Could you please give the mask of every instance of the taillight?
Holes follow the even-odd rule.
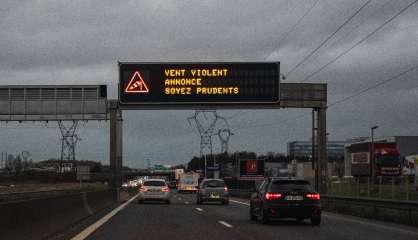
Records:
[[[224,192],[228,192],[228,188],[226,187],[224,187]]]
[[[168,192],[169,190],[170,189],[166,186],[164,187],[163,187],[161,191],[164,192]]]
[[[140,188],[140,192],[146,192],[148,189],[145,187],[143,186]]]
[[[308,198],[312,200],[320,200],[320,195],[317,193],[310,193],[306,195],[307,197]]]
[[[280,193],[271,193],[269,192],[265,194],[266,201],[267,200],[273,200],[278,199],[282,197],[282,194]]]

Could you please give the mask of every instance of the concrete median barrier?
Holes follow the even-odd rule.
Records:
[[[44,198],[3,203],[0,203],[0,239],[44,239],[56,233],[65,229],[74,224],[115,203],[113,200],[112,190],[101,190],[103,191],[86,192],[76,193]]]

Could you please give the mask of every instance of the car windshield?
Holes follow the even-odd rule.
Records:
[[[401,161],[398,155],[385,155],[377,157],[377,159],[376,163],[378,164],[385,165],[385,164],[396,165],[401,163]]]
[[[203,183],[203,187],[206,188],[220,188],[225,186],[225,185],[223,181],[215,180],[209,180],[211,181],[207,181]]]
[[[270,191],[312,191],[312,187],[310,186],[309,182],[305,181],[285,181],[279,180],[281,181],[273,181],[270,187]]]
[[[144,186],[157,186],[155,187],[161,186],[165,186],[165,182],[161,181],[146,181],[145,183],[144,181]]]

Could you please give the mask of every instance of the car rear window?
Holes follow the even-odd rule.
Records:
[[[270,186],[270,191],[312,191],[312,188],[308,181],[285,181],[281,180],[279,181],[273,181],[271,185]]]
[[[224,182],[222,181],[214,180],[210,180],[205,182],[204,181],[203,187],[212,188],[218,188],[218,187],[220,188],[225,186]]]
[[[145,181],[144,184],[144,186],[165,186],[165,182],[161,181]]]

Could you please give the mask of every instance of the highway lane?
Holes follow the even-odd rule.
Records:
[[[231,201],[230,205],[208,204],[200,205],[196,204],[194,195],[188,194],[172,194],[172,204],[168,205],[162,204],[141,204],[131,203],[93,233],[88,239],[163,239],[167,238],[176,239],[196,239],[200,240],[207,239],[215,240],[230,239],[308,239],[354,239],[381,240],[388,239],[407,240],[418,239],[418,229],[406,226],[328,213],[323,214],[323,223],[319,226],[311,226],[308,221],[297,223],[293,221],[281,221],[267,225],[263,225],[257,222],[250,221],[248,215],[248,202],[244,200]]]

